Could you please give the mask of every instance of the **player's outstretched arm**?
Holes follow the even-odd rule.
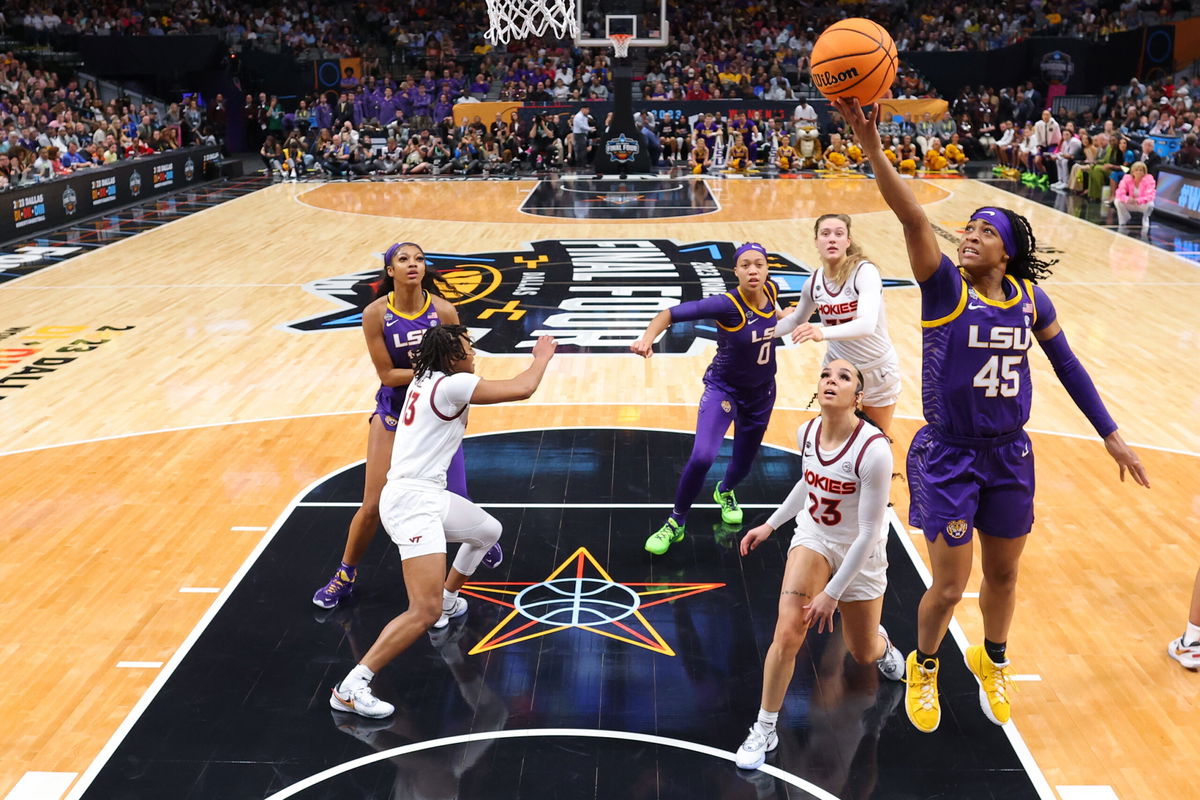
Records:
[[[886,202],[903,226],[912,271],[917,281],[924,281],[931,277],[940,265],[942,254],[928,219],[912,190],[891,166],[885,156],[877,127],[880,109],[877,103],[869,120],[865,115],[857,99],[838,98],[832,101],[835,107],[851,127],[866,157],[871,163],[877,185]]]
[[[650,358],[653,354],[653,344],[659,336],[671,326],[673,320],[670,309],[665,309],[656,314],[641,337],[629,347],[632,352],[644,358]]]
[[[1071,349],[1059,322],[1055,320],[1045,327],[1035,332],[1035,336],[1051,364],[1057,376],[1077,406],[1084,414],[1102,438],[1107,451],[1118,464],[1122,482],[1127,471],[1137,484],[1149,488],[1148,474],[1136,453],[1124,442],[1115,422],[1108,413],[1088,373]],[[1039,294],[1044,297],[1039,288],[1035,288],[1035,297]]]
[[[541,336],[532,349],[533,363],[522,373],[512,378],[504,380],[480,380],[471,397],[471,403],[477,405],[492,404],[529,399],[540,384],[548,365],[556,350],[557,344],[556,340],[549,336]]]

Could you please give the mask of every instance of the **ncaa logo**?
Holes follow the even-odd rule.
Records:
[[[193,160],[190,156],[185,162],[184,167],[184,173],[186,181],[190,181],[193,179],[195,172],[195,165]]]
[[[62,193],[62,204],[64,211],[68,216],[72,215],[76,212],[78,207],[77,200],[77,194],[73,188],[69,187]]]
[[[853,472],[853,467],[849,461],[845,461],[841,463],[841,469],[843,472],[848,474]]]
[[[732,410],[732,404],[727,400],[723,400],[721,403],[721,407],[724,412],[729,414]]]
[[[957,540],[963,538],[967,532],[968,528],[966,521],[961,519],[948,522],[946,526],[946,535],[950,538]]]
[[[140,195],[142,180],[140,173],[135,170],[131,175],[129,181],[129,186],[132,197],[136,197]]]

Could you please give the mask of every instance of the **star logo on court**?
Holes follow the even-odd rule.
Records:
[[[472,655],[571,629],[578,629],[671,656],[676,654],[641,612],[648,608],[722,587],[724,583],[616,582],[585,547],[580,547],[545,578],[537,582],[469,582],[462,587],[462,593],[508,608],[510,612],[468,652]]]

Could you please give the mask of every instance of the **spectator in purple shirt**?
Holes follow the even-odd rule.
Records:
[[[485,78],[482,72],[476,75],[474,82],[470,85],[470,93],[486,95],[490,90],[490,84]]]
[[[377,117],[381,123],[385,125],[392,121],[395,117],[395,112],[399,107],[397,100],[391,88],[384,88],[382,97],[379,101]]]
[[[333,109],[329,104],[327,96],[322,95],[314,110],[314,124],[317,129],[327,129],[332,127],[333,121]]]

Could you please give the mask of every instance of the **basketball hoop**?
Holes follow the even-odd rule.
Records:
[[[490,26],[485,35],[486,40],[493,45],[507,44],[511,40],[543,36],[549,29],[557,39],[578,37],[575,0],[486,0]]]
[[[634,37],[630,34],[614,33],[607,37],[612,45],[615,58],[626,58],[628,54],[629,41]]]

